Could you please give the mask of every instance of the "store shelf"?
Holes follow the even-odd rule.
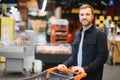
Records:
[[[11,52],[0,52],[0,56],[5,56],[7,59],[7,57],[10,58],[24,58],[32,55],[29,53],[25,53],[15,52],[9,53]]]

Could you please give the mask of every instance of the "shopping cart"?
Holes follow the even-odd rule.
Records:
[[[49,68],[49,69],[42,72],[38,74],[34,75],[31,77],[24,79],[25,80],[79,80],[87,76],[88,75],[84,72],[82,73],[74,72],[76,73],[72,73],[72,71],[71,70],[67,68],[66,70],[66,68],[62,68],[62,71],[63,72],[69,73],[76,74],[76,76],[70,76],[61,74],[58,72],[61,72],[61,71],[58,71],[57,67],[51,67],[53,68]]]

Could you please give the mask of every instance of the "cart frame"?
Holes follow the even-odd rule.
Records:
[[[63,75],[56,72],[54,71],[58,70],[59,71],[57,67],[54,67],[50,68],[38,74],[34,75],[31,77],[29,77],[23,80],[48,80],[52,77],[57,78],[59,78],[59,80],[79,80],[87,76],[87,73],[83,72],[84,73],[77,73],[79,72],[74,73],[71,71],[72,70],[67,68],[66,70],[66,68],[62,68],[62,72],[72,73],[73,74],[77,74],[77,76],[70,76],[72,77],[64,75]],[[45,79],[42,79],[43,78]]]

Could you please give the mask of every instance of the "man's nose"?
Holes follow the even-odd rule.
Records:
[[[88,16],[84,15],[83,14],[83,18],[86,18]]]

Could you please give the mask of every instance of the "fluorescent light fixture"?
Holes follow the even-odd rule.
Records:
[[[42,6],[43,7],[39,10],[38,11],[38,16],[44,16],[48,13],[44,10],[46,9],[47,1],[48,0],[44,0]]]
[[[106,6],[107,6],[107,2],[106,4],[104,1],[101,1],[102,4]]]
[[[16,8],[13,6],[10,7],[10,12],[13,13],[17,12],[18,11],[17,8]]]
[[[47,4],[47,0],[44,0],[42,6],[41,12],[44,12]]]

